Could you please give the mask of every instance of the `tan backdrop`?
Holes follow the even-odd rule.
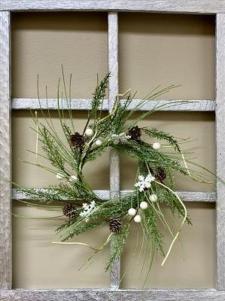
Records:
[[[138,91],[138,96],[142,96],[158,84],[166,85],[173,82],[182,86],[162,98],[189,99],[214,99],[214,21],[213,17],[140,14],[131,14],[120,14],[119,27],[120,91],[130,88]],[[17,14],[13,15],[12,58],[13,97],[36,97],[36,76],[40,75],[41,93],[45,98],[45,87],[47,83],[49,97],[56,97],[57,83],[62,63],[67,74],[73,73],[72,93],[74,97],[90,97],[96,83],[96,74],[103,75],[107,72],[107,16],[103,14],[66,13],[44,14]],[[104,272],[104,266],[109,252],[107,248],[92,264],[82,269],[78,270],[92,252],[82,247],[52,245],[51,241],[56,240],[54,233],[56,221],[15,218],[13,230],[13,264],[14,268],[13,279],[14,287],[32,288],[105,287],[109,285],[109,274]],[[185,227],[180,240],[176,245],[166,266],[161,269],[159,257],[154,265],[148,287],[213,287],[215,283],[215,206],[200,204],[188,204],[193,223],[193,227]],[[193,160],[215,171],[215,152],[214,115],[210,113],[158,113],[143,122],[168,131],[178,137],[190,138],[189,142],[183,144],[183,148]],[[13,112],[13,179],[20,184],[32,187],[43,187],[56,182],[55,177],[22,162],[26,159],[35,161],[35,157],[25,151],[29,149],[35,151],[36,134],[29,128],[33,126],[29,112]],[[142,287],[145,273],[140,272],[145,254],[144,249],[139,252],[137,246],[138,229],[134,229],[134,234],[130,238],[122,260],[123,287]],[[86,175],[93,188],[106,190],[109,186],[108,173],[108,153],[97,161],[86,167]],[[135,162],[121,157],[121,185],[123,189],[131,188],[134,182],[135,170]],[[15,204],[13,212],[25,216],[53,217],[62,213],[54,211],[48,212]],[[177,181],[178,189],[193,191],[214,191],[214,185],[197,184],[179,177]],[[78,240],[95,245],[100,244],[108,234],[108,227],[83,235]],[[77,130],[85,123],[86,112],[73,114],[77,121]],[[54,123],[58,127],[57,114],[53,113]]]

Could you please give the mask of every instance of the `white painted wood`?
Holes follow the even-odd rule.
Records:
[[[11,242],[11,171],[11,144],[10,121],[10,44],[10,14],[7,12],[0,12],[0,288],[9,289],[11,288],[12,269]]]
[[[188,202],[203,202],[212,203],[216,202],[216,193],[214,192],[199,192],[181,191],[177,191],[177,194],[181,197],[183,201]]]
[[[109,83],[109,99],[108,103],[110,112],[112,111],[113,105],[118,94],[119,89],[118,84],[118,17],[117,13],[109,13],[108,16],[108,69],[110,74]],[[119,156],[115,150],[111,149],[110,154],[110,198],[118,197],[120,194],[120,173]],[[114,264],[111,271],[111,288],[119,288],[120,278],[120,259],[117,259]],[[112,238],[111,247],[112,251],[114,242]]]
[[[137,290],[132,289],[128,290],[99,289],[73,289],[37,290],[27,290],[19,289],[15,290],[6,290],[8,291],[0,290],[0,301],[11,301],[225,301],[225,291],[218,291],[214,289],[170,289],[172,290],[165,289]]]
[[[214,192],[192,192],[186,191],[188,192],[182,191],[177,191],[178,195],[186,202],[201,202],[212,203],[216,202],[216,193]],[[13,188],[12,193],[12,198],[15,200],[29,200],[29,197],[24,194],[25,193],[20,192]],[[110,196],[110,191],[108,190],[94,190],[94,193],[100,198],[104,200],[109,200]],[[119,194],[123,197],[128,194],[133,192],[131,191],[133,190],[121,190]],[[47,189],[41,189],[43,191]]]
[[[216,128],[217,150],[217,176],[223,179],[225,178],[225,14],[218,14],[216,20],[216,105]],[[225,185],[219,181],[217,183],[217,286],[219,290],[225,290]]]
[[[215,109],[215,104],[216,104],[214,100],[150,100],[146,101],[141,99],[134,99],[130,105],[128,107],[129,110],[134,109],[138,111],[149,111],[154,109],[158,111],[209,111],[207,112],[216,110]],[[124,100],[121,101],[124,102]]]
[[[138,111],[148,111],[156,108],[160,111],[205,111],[209,112],[211,111],[215,111],[216,103],[214,100],[168,100],[154,100],[144,101],[140,99],[134,99],[127,109],[135,109],[138,105]],[[17,110],[47,110],[45,109],[54,110],[58,109],[57,99],[49,99],[47,102],[44,98],[39,100],[34,98],[13,98],[12,101],[12,109]],[[91,99],[72,99],[70,106],[72,110],[89,110],[91,107]],[[102,110],[106,111],[109,110],[108,100],[106,98],[103,102]],[[64,109],[68,109],[68,104],[66,100],[62,100],[60,103],[60,108]],[[122,104],[125,100],[121,100]]]
[[[53,110],[57,110],[58,108],[58,104],[57,99],[52,98],[47,101],[45,100],[47,99],[41,99],[39,100],[35,98],[13,98],[12,101],[12,109],[17,110],[47,110],[45,109]],[[70,105],[67,100],[63,99],[65,100],[60,100],[60,108],[65,110],[69,109],[76,110],[87,110],[91,109],[91,99],[72,99]],[[108,111],[108,101],[109,100],[105,99],[102,104],[102,110],[106,111],[107,109]]]
[[[0,5],[0,10],[24,11],[28,11],[32,10],[37,11],[48,11],[52,10],[57,11],[68,10],[91,11],[122,11],[161,12],[192,13],[199,13],[204,14],[219,13],[225,12],[225,4],[224,0],[154,0],[59,0],[61,1],[47,0],[1,0]]]

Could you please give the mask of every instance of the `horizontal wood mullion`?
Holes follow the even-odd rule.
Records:
[[[214,192],[197,192],[181,191],[177,191],[178,195],[186,202],[203,202],[212,203],[216,202],[216,193]],[[15,189],[13,189],[12,192],[12,198],[15,200],[30,200],[30,199],[25,193],[21,192],[19,192]],[[101,198],[101,199],[108,200],[110,197],[110,190],[94,190],[97,196]],[[125,196],[127,194],[132,193],[132,190],[121,190],[120,194],[121,196]],[[41,189],[42,191],[46,190],[47,192],[47,189]]]
[[[154,109],[161,111],[193,111],[200,112],[198,111],[207,112],[211,112],[215,111],[216,105],[215,100],[152,100],[144,101],[140,99],[134,99],[130,105],[129,105],[128,109],[134,109],[138,111],[148,111]],[[44,99],[39,100],[34,98],[12,98],[12,109],[15,110],[52,110],[58,110],[58,104],[57,99],[52,98],[47,101]],[[91,99],[72,99],[70,104],[65,100],[60,100],[60,108],[65,110],[69,108],[73,110],[89,110],[91,107]],[[108,100],[106,98],[102,104],[102,110],[105,111],[109,110]],[[126,100],[121,100],[122,104]]]

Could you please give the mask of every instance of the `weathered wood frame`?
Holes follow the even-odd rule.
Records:
[[[1,0],[0,5],[0,300],[19,300],[23,301],[28,300],[40,301],[91,300],[107,300],[111,301],[126,300],[132,301],[137,300],[158,300],[163,301],[168,300],[180,300],[184,301],[193,300],[208,300],[225,301],[225,295],[225,186],[217,182],[217,193],[189,192],[180,192],[186,201],[195,201],[216,202],[217,218],[217,287],[210,289],[189,290],[185,289],[167,290],[158,289],[142,290],[135,290],[131,289],[125,290],[119,289],[120,267],[119,260],[114,266],[111,279],[111,289],[82,289],[34,290],[12,289],[12,274],[11,211],[11,153],[10,146],[11,142],[10,123],[11,108],[15,110],[38,109],[39,105],[37,99],[10,99],[10,17],[12,11],[63,11],[67,10],[74,11],[108,11],[108,64],[111,75],[109,87],[109,99],[104,102],[103,110],[110,110],[112,106],[112,100],[118,92],[118,11],[128,11],[205,14],[216,14],[216,100],[196,100],[192,103],[171,107],[163,110],[170,111],[214,111],[216,116],[217,158],[217,175],[223,177],[225,173],[225,144],[224,140],[225,126],[225,16],[225,1],[221,0],[150,0],[63,0],[59,1],[53,0],[22,0],[18,1],[12,0]],[[97,191],[97,193],[106,198],[127,192],[119,190],[119,159],[116,153],[110,152],[110,191]],[[74,99],[72,107],[76,110],[86,110],[90,108],[90,99]],[[24,199],[24,195],[13,191],[12,195],[13,199]],[[156,103],[151,101],[142,108],[142,110],[150,110]],[[56,102],[53,98],[49,103],[51,109],[56,109]],[[135,103],[141,100],[136,99]],[[45,103],[43,99],[43,108]]]

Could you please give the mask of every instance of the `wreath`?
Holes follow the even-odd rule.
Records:
[[[59,243],[64,243],[80,234],[105,224],[109,224],[109,235],[100,247],[91,247],[95,254],[103,249],[109,242],[113,241],[111,254],[106,265],[106,271],[111,268],[116,259],[120,257],[129,234],[132,222],[140,225],[143,232],[143,236],[148,245],[152,256],[158,251],[162,256],[162,265],[164,265],[184,224],[191,224],[185,205],[180,196],[175,192],[174,173],[181,174],[196,180],[200,180],[200,173],[193,175],[190,170],[179,143],[172,135],[158,129],[149,127],[140,127],[139,122],[147,116],[162,108],[159,104],[153,110],[143,113],[137,118],[132,118],[137,108],[129,109],[134,95],[129,91],[121,96],[126,99],[122,101],[119,94],[110,113],[102,114],[102,104],[107,92],[109,73],[98,84],[92,97],[91,108],[88,112],[87,120],[82,132],[77,132],[72,115],[70,93],[64,92],[68,105],[66,118],[64,108],[60,108],[60,97],[58,97],[58,115],[65,138],[60,137],[47,117],[45,124],[34,118],[35,126],[44,154],[40,155],[50,161],[52,168],[35,163],[39,167],[46,169],[55,175],[59,184],[51,186],[46,189],[40,189],[17,187],[30,198],[29,204],[47,207],[57,202],[62,209],[64,218],[62,223],[61,218],[57,230],[59,237]],[[132,192],[122,196],[113,197],[108,200],[101,199],[92,189],[86,181],[83,172],[84,167],[87,162],[94,160],[109,148],[116,150],[119,154],[124,153],[137,161],[137,175]],[[173,215],[179,215],[180,223],[177,228],[177,222],[173,224],[167,220],[165,213],[165,207],[169,208]],[[160,225],[161,223],[172,237],[170,245],[165,252],[164,239]],[[174,85],[162,89],[157,88],[152,91],[147,100],[155,98],[169,91]],[[71,243],[89,246],[89,244],[75,241]],[[168,106],[175,105],[172,100]],[[139,106],[145,103],[145,99]]]

